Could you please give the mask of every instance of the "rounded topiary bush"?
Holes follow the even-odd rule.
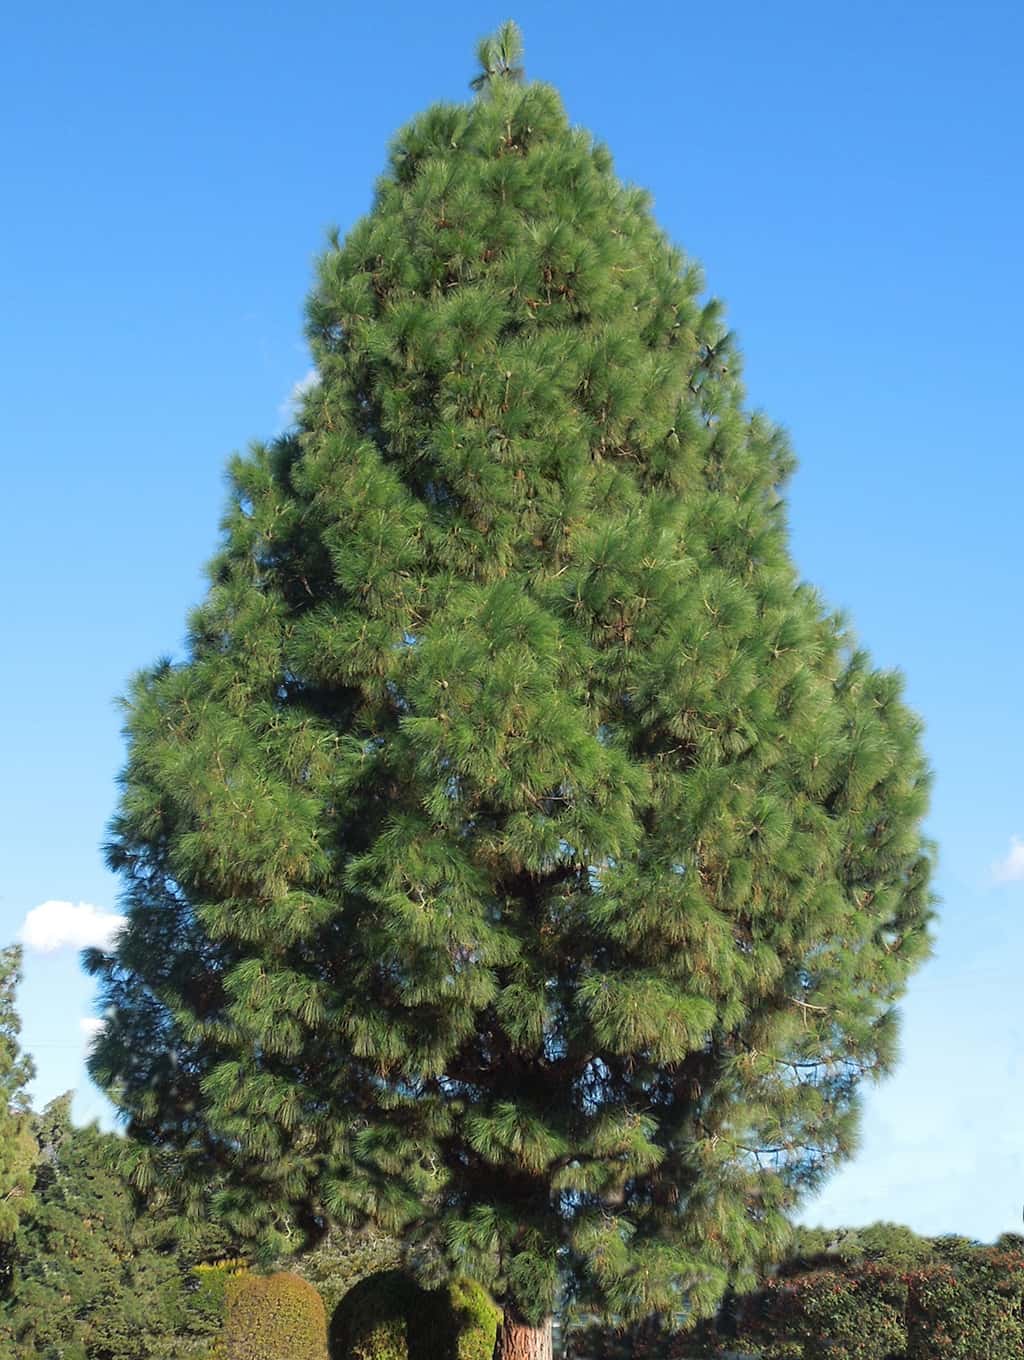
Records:
[[[331,1360],[409,1360],[408,1319],[422,1310],[427,1295],[415,1282],[399,1270],[389,1270],[367,1276],[348,1291],[334,1310],[330,1324],[329,1343]]]
[[[426,1291],[402,1271],[394,1270],[377,1273],[359,1282],[344,1296],[332,1315],[329,1340],[331,1360],[491,1360],[501,1313],[485,1290],[475,1282],[461,1279],[435,1291]]]
[[[219,1353],[227,1360],[327,1360],[327,1328],[325,1308],[316,1288],[295,1274],[279,1272],[268,1276],[245,1273],[234,1275],[225,1282],[224,1296],[225,1318]]]

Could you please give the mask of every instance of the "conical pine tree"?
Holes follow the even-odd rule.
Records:
[[[398,136],[371,213],[321,257],[307,315],[317,374],[293,431],[231,463],[232,494],[208,596],[192,618],[188,658],[143,672],[127,700],[128,759],[110,855],[125,881],[128,922],[114,957],[92,956],[112,1012],[92,1061],[139,1142],[229,1178],[221,1207],[251,1231],[273,1235],[366,1218],[413,1234],[440,1261],[487,1284],[506,1307],[505,1354],[540,1352],[560,1287],[621,1316],[714,1305],[723,1287],[783,1239],[788,1208],[852,1147],[860,1078],[886,1070],[894,1053],[894,1003],[927,946],[929,856],[920,832],[927,787],[917,721],[901,703],[899,678],[877,671],[793,568],[779,492],[793,465],[783,433],[744,406],[736,351],[696,267],[669,244],[652,219],[646,195],[617,181],[607,152],[569,123],[552,88],[520,81],[514,29],[481,47],[485,67],[474,103],[433,107]]]

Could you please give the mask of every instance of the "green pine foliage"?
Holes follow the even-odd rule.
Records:
[[[225,1177],[217,1212],[273,1250],[319,1236],[329,1222],[397,1230],[533,1322],[552,1312],[559,1289],[623,1317],[713,1307],[731,1276],[741,1285],[784,1241],[788,1210],[854,1147],[859,1084],[888,1070],[896,1050],[895,1002],[928,948],[929,854],[920,829],[929,787],[917,720],[902,703],[900,677],[878,670],[791,563],[781,493],[794,461],[780,428],[745,407],[738,352],[696,265],[664,238],[644,193],[617,180],[608,151],[570,124],[553,89],[522,80],[514,29],[487,43],[476,100],[431,108],[397,137],[370,213],[321,257],[307,315],[317,374],[292,431],[231,461],[231,495],[207,596],[191,618],[187,657],[143,671],[126,701],[127,763],[110,848],[130,919],[113,956],[91,955],[111,1015],[91,1060],[141,1149],[169,1149],[194,1178]]]
[[[21,1026],[16,1007],[16,992],[21,976],[22,953],[19,946],[0,950],[0,1281],[8,1270],[9,1248],[21,1217],[31,1206],[31,1195],[36,1148],[31,1132],[29,1106],[25,1088],[35,1074],[31,1059],[21,1052],[18,1040]]]

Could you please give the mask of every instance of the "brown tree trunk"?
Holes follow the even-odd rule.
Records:
[[[494,1355],[494,1360],[552,1360],[552,1319],[548,1316],[540,1326],[530,1326],[511,1307],[505,1310],[503,1321],[498,1330]]]

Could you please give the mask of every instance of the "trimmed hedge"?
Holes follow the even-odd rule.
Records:
[[[331,1360],[491,1360],[502,1313],[481,1286],[469,1280],[456,1280],[445,1288],[427,1292],[402,1271],[394,1270],[375,1273],[355,1285],[338,1304],[331,1319],[329,1342]]]
[[[327,1319],[322,1299],[314,1287],[293,1273],[281,1272],[270,1275],[257,1275],[231,1265],[226,1268],[206,1268],[196,1272],[201,1282],[199,1305],[208,1310],[216,1309],[223,1320],[220,1333],[206,1360],[327,1360]]]
[[[718,1355],[733,1351],[755,1355],[762,1360],[1021,1360],[1024,1355],[1024,1239],[1008,1238],[991,1247],[952,1237],[927,1241],[928,1255],[921,1263],[895,1265],[878,1261],[812,1262],[810,1268],[768,1279],[760,1290],[739,1300],[739,1335],[734,1340],[711,1334],[704,1353]],[[668,1344],[650,1353],[660,1360],[690,1354],[680,1333]]]

